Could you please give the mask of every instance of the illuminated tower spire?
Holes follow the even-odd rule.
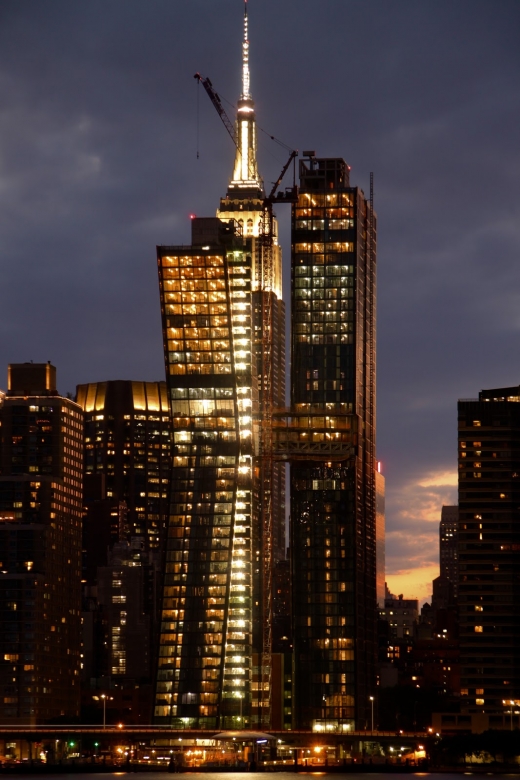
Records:
[[[251,99],[250,90],[249,54],[248,25],[247,4],[247,0],[244,0],[244,37],[242,47],[242,99]]]
[[[250,91],[249,53],[248,26],[247,0],[244,0],[244,36],[242,46],[242,93],[238,103],[236,126],[236,133],[237,149],[232,180],[229,186],[228,194],[235,196],[237,190],[247,190],[247,196],[251,197],[251,191],[263,191],[263,184],[258,172],[256,157],[256,127],[254,105]]]
[[[256,155],[256,123],[254,102],[251,96],[249,58],[250,45],[248,34],[248,0],[244,0],[243,34],[242,43],[242,87],[237,109],[237,116],[235,124],[236,151],[233,172],[225,197],[220,199],[220,207],[217,212],[217,217],[223,220],[236,220],[245,236],[259,237],[261,229],[264,211],[264,190],[263,181],[259,174]],[[273,243],[275,250],[273,256],[272,288],[278,298],[282,299],[282,270],[281,251],[278,245],[278,227],[276,217],[273,221]],[[259,250],[255,250],[253,257],[253,278],[254,290],[258,289],[263,275],[259,261]]]

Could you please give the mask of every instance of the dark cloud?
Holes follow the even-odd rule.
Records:
[[[352,167],[352,181],[368,191],[369,171],[374,170],[379,243],[378,386],[379,453],[387,473],[390,559],[395,568],[399,539],[409,532],[406,507],[399,498],[426,475],[455,469],[456,397],[475,397],[481,387],[520,382],[513,356],[518,352],[520,269],[519,172],[520,6],[507,0],[440,0],[436,2],[325,0],[250,0],[252,83],[260,126],[292,146],[315,149],[319,155],[344,156]],[[233,104],[238,96],[242,3],[238,0],[75,0],[3,0],[0,11],[0,252],[2,272],[0,294],[0,373],[9,361],[51,359],[57,366],[61,391],[73,390],[75,383],[121,377],[161,378],[163,366],[154,244],[189,242],[189,212],[211,216],[227,186],[234,148],[206,96],[192,78],[196,70],[210,76],[220,93]],[[275,179],[287,155],[261,132],[260,163],[266,182]],[[288,259],[288,214],[280,213],[286,255]]]

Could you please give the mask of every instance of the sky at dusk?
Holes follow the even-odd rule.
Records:
[[[267,185],[275,180],[288,154],[267,137],[273,134],[292,148],[316,150],[318,156],[344,157],[352,168],[351,182],[368,192],[370,171],[374,172],[378,235],[378,458],[382,461],[387,490],[387,578],[391,591],[425,599],[438,572],[438,524],[442,504],[456,503],[456,399],[477,397],[479,389],[519,384],[520,294],[520,2],[503,0],[250,0],[251,84],[259,128],[259,166]],[[155,245],[190,243],[189,213],[212,217],[231,174],[235,148],[202,88],[192,79],[196,70],[210,77],[232,118],[240,89],[242,0],[1,0],[0,13],[0,387],[5,387],[8,362],[51,361],[57,366],[59,391],[74,393],[76,384],[111,379],[164,379]],[[289,270],[289,208],[278,208],[285,259],[287,299]]]

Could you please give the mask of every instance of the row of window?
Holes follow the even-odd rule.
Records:
[[[323,218],[323,213],[319,213],[319,216],[315,213],[312,218],[298,219],[295,222],[295,230],[328,230],[332,231],[337,230],[348,230],[354,228],[354,220],[351,218]],[[319,210],[312,210],[316,212]]]
[[[301,193],[298,202],[296,209],[297,214],[300,209],[321,207],[353,207],[355,196],[353,192],[344,192],[326,193],[315,192],[311,193]]]

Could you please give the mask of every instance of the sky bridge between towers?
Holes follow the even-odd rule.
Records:
[[[355,455],[357,443],[358,416],[347,410],[347,404],[335,404],[330,410],[320,405],[300,404],[294,407],[285,407],[273,409],[271,413],[272,437],[270,452],[265,452],[265,457],[270,457],[275,460],[289,462],[301,460],[332,461],[348,461]]]

